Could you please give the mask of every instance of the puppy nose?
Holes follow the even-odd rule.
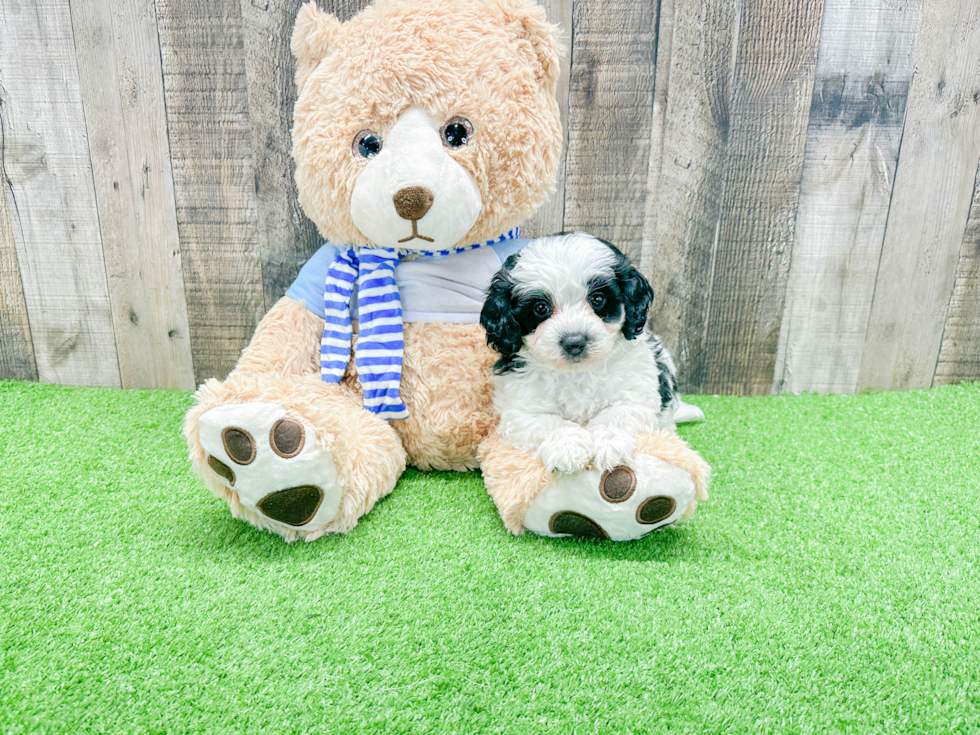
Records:
[[[562,337],[559,344],[564,352],[568,355],[574,357],[580,356],[584,351],[590,339],[584,334],[576,333],[574,334],[566,335]]]
[[[401,188],[392,197],[397,214],[404,219],[411,220],[418,220],[423,217],[433,204],[434,196],[432,192],[425,187],[417,186]]]

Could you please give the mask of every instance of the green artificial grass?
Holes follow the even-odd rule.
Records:
[[[180,392],[89,390],[0,382],[0,732],[674,733],[850,732],[854,733],[980,732],[980,384],[858,397],[693,398],[709,419],[681,432],[715,467],[711,499],[688,524],[628,544],[506,534],[478,474],[410,473],[349,535],[292,544],[235,520],[189,471],[179,425],[191,398]]]

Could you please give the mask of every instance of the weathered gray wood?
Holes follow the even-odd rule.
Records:
[[[264,312],[264,305],[255,185],[241,15],[238,0],[158,0],[156,4],[184,281],[195,377],[198,382],[213,376],[223,377],[234,365]]]
[[[713,282],[706,325],[704,373],[694,377],[701,391],[764,394],[771,391],[801,177],[805,137],[813,82],[823,0],[761,0],[745,4],[739,27],[733,80],[724,189],[713,267]]]
[[[314,224],[306,218],[298,204],[294,175],[295,167],[291,155],[291,131],[296,92],[294,77],[295,64],[290,51],[290,40],[295,18],[301,4],[293,0],[240,0],[244,29],[245,68],[248,85],[249,113],[254,161],[259,250],[261,254],[265,309],[270,308],[285,292],[303,264],[323,242]]]
[[[648,172],[655,66],[657,3],[626,0],[593,0],[574,4],[572,36],[574,40],[571,62],[567,127],[568,149],[566,160],[564,228],[585,230],[614,242],[631,257],[639,258],[646,210],[646,180]]]
[[[33,352],[28,315],[22,285],[12,227],[8,209],[6,180],[0,191],[0,379],[37,380],[37,370]],[[4,148],[3,129],[0,125],[0,152]]]
[[[980,2],[926,3],[917,35],[920,0],[823,0],[827,8],[801,0],[540,1],[575,43],[559,83],[567,134],[565,186],[524,227],[528,235],[582,227],[618,243],[639,262],[657,290],[652,322],[676,354],[683,389],[732,393],[910,387],[980,378]],[[320,239],[297,205],[289,140],[295,88],[288,42],[300,0],[134,0],[0,2],[0,140],[3,195],[0,199],[0,376],[70,383],[189,386],[191,353],[196,380],[227,372],[269,304],[279,297]],[[346,21],[369,0],[328,0],[320,5]]]
[[[980,2],[925,3],[914,57],[916,72],[910,91],[905,128],[858,381],[858,389],[905,389],[932,385],[971,202],[980,147]]]
[[[80,95],[68,0],[37,0],[29,6],[10,0],[1,0],[0,7],[0,115],[3,131],[2,174],[30,323],[38,376],[42,381],[76,385],[120,386],[120,382],[86,130]]]
[[[677,9],[675,0],[659,0],[656,36],[654,92],[651,115],[651,131],[649,148],[643,235],[637,264],[642,272],[649,274],[653,269],[653,252],[655,248],[659,217],[660,174],[662,169],[667,121],[667,108],[670,74],[672,65],[671,58]]]
[[[569,104],[569,82],[571,58],[572,0],[538,0],[547,12],[549,22],[556,24],[560,27],[562,42],[566,49],[565,55],[562,59],[556,94],[559,104],[563,126],[563,148],[557,174],[556,190],[540,208],[522,225],[522,237],[536,237],[556,233],[564,229],[565,194],[565,173],[568,148],[568,129],[567,125]]]
[[[941,347],[933,385],[980,380],[980,166],[978,168],[969,218],[962,245],[951,299],[948,308]]]
[[[194,382],[168,142],[155,11],[152,0],[89,0],[73,4],[72,18],[81,87],[87,125],[122,384],[126,388],[194,388]]]
[[[648,175],[649,196],[640,265],[654,287],[655,299],[651,314],[652,326],[664,339],[678,363],[680,386],[686,391],[698,389],[708,357],[704,341],[712,284],[714,256],[723,195],[731,101],[731,79],[740,19],[736,3],[711,0],[662,1],[650,167]]]
[[[904,120],[908,91],[913,75],[912,54],[921,11],[921,0],[826,0],[807,138],[800,199],[773,391],[810,391],[850,393],[855,391],[875,285]]]

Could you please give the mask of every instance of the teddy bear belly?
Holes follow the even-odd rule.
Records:
[[[478,468],[477,449],[496,421],[492,408],[492,366],[497,356],[487,347],[484,329],[477,324],[426,323],[419,322],[405,324],[405,347],[400,394],[409,411],[409,418],[391,422],[406,450],[410,464],[420,469],[465,471]]]

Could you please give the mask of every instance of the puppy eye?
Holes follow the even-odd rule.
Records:
[[[601,293],[593,293],[588,298],[588,302],[594,310],[598,310],[605,306],[607,300],[606,296]]]
[[[469,120],[459,116],[455,116],[446,121],[442,127],[440,133],[444,146],[451,149],[457,149],[466,146],[473,134],[473,127]]]
[[[533,307],[533,312],[535,316],[543,319],[548,317],[551,313],[551,307],[546,301],[537,301]]]
[[[367,159],[373,158],[382,150],[383,142],[379,134],[369,129],[361,130],[355,137],[352,146],[352,151],[355,156],[360,158]]]

